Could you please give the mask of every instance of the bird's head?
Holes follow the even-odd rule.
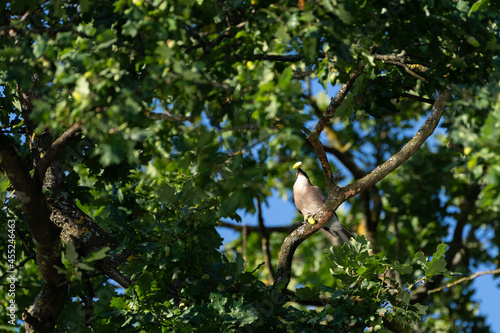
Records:
[[[302,166],[302,162],[299,161],[293,165],[293,169],[297,169],[296,180],[300,177],[298,176],[303,176],[310,182],[309,178],[306,172],[300,168]]]

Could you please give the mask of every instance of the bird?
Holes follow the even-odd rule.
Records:
[[[312,184],[306,172],[300,168],[303,164],[300,162],[296,162],[292,169],[297,169],[296,179],[293,188],[294,203],[299,212],[304,216],[304,223],[307,221],[312,224],[317,223],[312,217],[321,209],[325,202],[324,194],[320,188]],[[344,243],[349,244],[350,242],[350,238],[354,238],[354,235],[344,226],[340,223],[335,212],[330,219],[322,228],[336,237],[340,237]]]

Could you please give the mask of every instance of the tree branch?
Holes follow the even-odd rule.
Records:
[[[269,233],[273,232],[282,233],[288,233],[296,229],[299,226],[303,224],[303,223],[286,226],[270,227],[266,227],[266,231]],[[228,228],[242,233],[243,227],[242,225],[237,225],[229,222],[221,221],[220,221],[218,226]],[[255,232],[261,233],[262,231],[261,227],[259,226],[250,226],[246,226],[248,234]]]
[[[323,130],[327,122],[329,122],[333,116],[336,110],[340,105],[345,98],[357,79],[362,73],[365,65],[363,63],[359,70],[351,74],[349,82],[343,85],[335,97],[332,97],[330,103],[326,109],[325,113],[320,119],[312,132],[317,136],[319,136]]]
[[[277,55],[261,54],[257,54],[253,57],[257,60],[267,60],[271,61],[290,62],[298,62],[302,60],[304,58],[303,55],[298,54],[294,55]]]
[[[315,225],[304,224],[292,232],[285,240],[280,250],[276,278],[274,286],[284,284],[284,288],[288,285],[291,275],[291,268],[293,256],[296,249],[302,242],[324,226],[333,215],[335,211],[341,203],[339,195],[340,189],[334,182],[333,175],[326,156],[323,146],[319,140],[319,136],[323,130],[326,124],[333,116],[336,110],[345,98],[352,87],[355,81],[362,73],[364,66],[362,64],[360,70],[352,74],[348,83],[344,84],[337,94],[331,101],[324,114],[319,120],[312,133],[308,133],[307,138],[316,151],[321,163],[328,190],[328,197],[327,201],[321,210],[314,217],[317,222]]]
[[[108,245],[111,249],[115,249],[119,244],[117,239],[99,226],[94,220],[77,207],[66,192],[55,198],[49,199],[49,204],[51,211],[51,219],[61,230],[60,238],[66,243],[71,239],[79,256],[84,257],[93,252]],[[130,278],[118,270],[118,266],[124,262],[130,253],[123,252],[112,256],[108,255],[96,262],[95,267],[114,280],[125,288],[131,284]]]
[[[392,156],[369,174],[348,185],[341,190],[342,197],[341,202],[346,200],[361,192],[375,184],[379,181],[384,178],[411,157],[425,141],[434,131],[438,124],[450,95],[450,89],[446,88],[445,90],[439,93],[430,115],[412,139],[397,153]]]
[[[426,98],[420,96],[407,93],[403,93],[398,96],[405,97],[416,100],[422,102],[430,104],[432,104],[436,101],[435,100]]]
[[[38,269],[44,281],[42,289],[32,306],[22,314],[27,332],[37,331],[42,332],[52,331],[59,313],[62,307],[68,288],[63,283],[66,277],[56,271],[56,266],[61,267],[60,255],[62,248],[59,238],[59,231],[50,221],[48,208],[42,192],[41,182],[30,177],[29,171],[22,158],[16,151],[8,138],[4,134],[0,134],[0,165],[9,178],[16,192],[16,197],[25,216],[31,234],[35,241],[36,251],[36,261]]]
[[[440,120],[450,94],[450,89],[448,88],[439,93],[430,115],[415,135],[399,152],[395,154],[385,162],[370,173],[341,189],[334,184],[329,186],[333,187],[333,192],[329,187],[329,194],[324,206],[315,216],[317,224],[313,225],[304,224],[292,232],[285,240],[280,250],[277,273],[277,277],[275,281],[274,286],[286,287],[290,281],[291,273],[291,266],[294,253],[298,245],[326,224],[340,204],[350,198],[375,184],[397,168],[416,152],[418,149],[433,132]],[[315,128],[314,132],[315,136],[310,135],[309,138],[314,138],[311,143],[319,148],[317,150],[320,160],[324,154],[324,148],[319,141],[318,137],[327,121],[323,116],[319,121]],[[348,88],[345,84],[335,99],[333,99],[326,113],[333,115],[334,110],[338,107],[348,91]],[[326,169],[325,161],[322,161],[325,177],[332,173]],[[350,87],[354,83],[351,78]],[[354,74],[354,78],[361,74]],[[333,183],[333,176],[330,181]]]
[[[427,294],[430,294],[441,291],[445,289],[459,284],[466,281],[470,281],[480,276],[492,274],[492,275],[496,274],[500,274],[500,268],[497,268],[497,269],[480,272],[474,274],[466,277],[461,278],[453,282],[447,284],[438,288],[430,290],[427,291]]]
[[[374,59],[380,60],[384,63],[386,63],[398,66],[403,67],[407,73],[424,82],[428,82],[425,78],[415,73],[413,70],[416,70],[420,72],[425,72],[428,68],[425,66],[418,64],[408,64],[406,63],[408,59],[406,56],[406,52],[404,50],[399,54],[393,54],[383,55],[375,54],[373,55]]]
[[[361,65],[360,69],[352,74],[349,82],[343,85],[335,97],[331,99],[330,103],[326,109],[325,113],[319,120],[312,133],[308,134],[307,138],[315,150],[320,161],[323,171],[328,190],[329,196],[339,191],[339,187],[335,184],[332,172],[322,144],[320,143],[319,137],[325,126],[331,119],[335,112],[347,95],[357,79],[363,72],[364,65]]]
[[[77,135],[81,132],[80,124],[76,123],[67,130],[57,139],[52,143],[50,147],[40,160],[36,168],[39,180],[43,181],[46,172],[48,168],[57,157],[62,150],[67,147],[71,139]]]

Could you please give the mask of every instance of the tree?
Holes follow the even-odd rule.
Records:
[[[22,319],[26,332],[73,331],[286,331],[362,332],[369,326],[375,331],[489,331],[473,300],[472,270],[480,263],[494,267],[484,274],[498,274],[497,262],[500,153],[497,126],[500,117],[498,43],[498,4],[493,2],[438,1],[310,2],[117,0],[113,2],[91,1],[20,1],[3,3],[0,27],[0,186],[2,190],[1,235],[3,317],[12,322],[1,327],[13,331],[15,320]],[[300,159],[316,185],[328,190],[328,198],[314,225],[293,224],[288,227],[270,227],[260,213],[275,188],[286,198],[295,180],[290,167]],[[342,221],[360,235],[347,247],[316,233],[340,205],[347,201],[349,208],[338,212]],[[238,254],[220,253],[219,225],[243,232],[231,247]],[[259,214],[258,228],[235,224],[241,211]],[[424,143],[439,125],[446,133]]]

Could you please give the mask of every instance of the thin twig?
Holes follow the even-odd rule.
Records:
[[[497,268],[497,269],[480,272],[474,274],[466,277],[461,278],[453,282],[447,284],[438,288],[430,290],[427,291],[427,294],[435,293],[459,284],[463,282],[473,280],[478,277],[480,276],[494,274],[500,274],[500,268]]]
[[[269,233],[275,232],[280,233],[288,233],[294,230],[299,226],[303,224],[301,222],[300,224],[296,224],[287,226],[267,227],[266,226],[266,231]],[[242,233],[243,227],[242,225],[237,225],[229,222],[221,221],[218,226],[228,228]],[[248,234],[255,232],[261,233],[262,231],[260,227],[261,226],[246,226]]]
[[[407,93],[403,93],[398,96],[403,97],[405,97],[416,100],[422,102],[430,104],[432,104],[436,101],[434,99],[430,99],[426,98],[420,96]]]
[[[33,259],[35,259],[37,253],[33,252],[26,258],[17,265],[12,269],[9,270],[12,271],[16,271],[20,268],[24,266],[27,262]],[[0,281],[7,275],[11,273],[7,272],[0,276]]]
[[[379,296],[384,285],[385,279],[387,274],[389,270],[390,269],[386,268],[383,275],[381,284],[377,293],[376,299],[378,300],[379,298]]]
[[[426,276],[424,276],[420,278],[408,287],[408,291],[412,291],[410,290],[413,288],[421,282],[426,279]]]
[[[242,248],[243,258],[246,264],[247,258],[248,260],[247,249],[247,242],[248,238],[247,227],[246,223],[243,224],[242,235]]]

